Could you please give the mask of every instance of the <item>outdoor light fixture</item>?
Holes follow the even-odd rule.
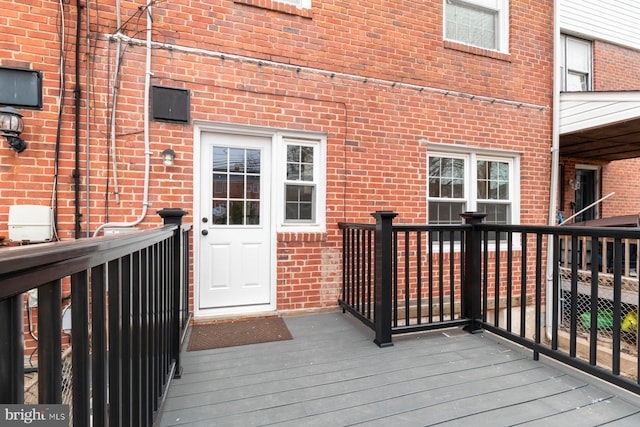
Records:
[[[579,190],[581,188],[581,184],[580,181],[572,179],[570,179],[569,182],[570,187],[575,191]]]
[[[2,107],[0,110],[0,134],[6,138],[9,147],[18,153],[23,152],[26,148],[26,142],[19,137],[23,130],[24,124],[22,118],[22,114],[16,109],[12,107]]]
[[[169,149],[165,149],[162,153],[162,157],[163,163],[166,167],[170,167],[173,166],[174,160],[176,156],[176,154],[174,150],[167,148]]]

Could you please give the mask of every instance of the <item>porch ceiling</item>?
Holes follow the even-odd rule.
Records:
[[[640,91],[626,91],[624,92],[583,92],[561,93],[560,98],[560,155],[584,159],[610,161],[640,157]]]

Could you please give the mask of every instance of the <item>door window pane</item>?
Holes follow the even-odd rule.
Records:
[[[229,177],[229,197],[232,199],[243,199],[245,196],[244,175],[231,174]]]
[[[213,171],[228,172],[228,149],[223,147],[213,147]]]
[[[244,225],[244,201],[230,201],[229,206],[229,225]]]
[[[260,176],[247,176],[246,180],[246,199],[260,199]]]
[[[260,201],[246,201],[246,224],[251,225],[260,225]]]
[[[216,225],[260,225],[261,157],[261,150],[224,147],[213,147],[212,172],[212,223]]]
[[[227,206],[226,201],[222,201],[218,200],[213,202],[212,217],[212,223],[218,225],[227,225]]]
[[[261,167],[260,154],[260,150],[246,150],[246,172],[250,174],[260,174]]]
[[[221,174],[213,173],[213,189],[212,193],[214,198],[227,198],[227,174]]]
[[[229,172],[243,173],[245,170],[245,151],[247,150],[236,148],[230,148],[229,151]]]

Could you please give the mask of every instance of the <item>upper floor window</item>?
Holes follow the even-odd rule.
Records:
[[[297,7],[307,9],[311,7],[311,0],[274,0],[274,1],[287,4],[291,4]]]
[[[445,21],[444,23],[446,39],[486,49],[507,52],[508,48],[508,29],[509,23],[508,0],[444,0]]]
[[[429,224],[454,224],[463,222],[460,214],[467,211],[487,212],[486,223],[509,224],[516,222],[518,193],[517,178],[518,158],[496,156],[473,152],[466,153],[430,153],[428,160],[428,214]]]
[[[592,59],[591,50],[592,52],[591,42],[566,35],[561,35],[561,56],[560,60],[561,74],[561,91],[588,91],[592,90],[591,82],[592,76]]]

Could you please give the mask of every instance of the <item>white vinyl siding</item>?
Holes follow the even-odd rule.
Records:
[[[636,49],[640,49],[640,3],[636,0],[559,0],[559,16],[561,31],[590,39],[601,40]]]

